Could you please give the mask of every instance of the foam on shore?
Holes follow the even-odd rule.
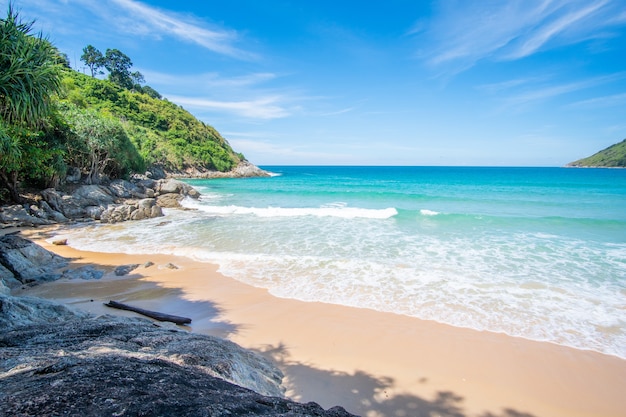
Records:
[[[509,416],[518,413],[541,417],[614,417],[626,415],[626,399],[622,392],[626,382],[626,361],[615,357],[492,333],[458,328],[400,315],[322,303],[275,298],[265,290],[249,286],[218,274],[216,266],[179,257],[155,254],[132,255],[83,252],[67,247],[54,246],[40,240],[40,244],[81,264],[94,263],[110,268],[119,264],[155,262],[155,267],[146,268],[127,278],[106,278],[100,281],[52,283],[30,289],[26,293],[60,300],[76,307],[97,313],[119,314],[102,306],[102,301],[117,299],[143,307],[193,317],[191,330],[225,336],[245,347],[255,349],[276,360],[286,374],[290,397],[300,401],[315,401],[326,407],[339,404],[351,412],[370,417],[382,416],[436,414]],[[158,268],[169,262],[176,264],[180,269]]]

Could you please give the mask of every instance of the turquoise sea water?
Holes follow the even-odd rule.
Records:
[[[155,228],[163,219],[75,229],[70,239],[73,246],[85,249],[118,252],[163,252],[189,256],[219,264],[222,273],[252,285],[268,289],[275,296],[311,301],[320,301],[392,312],[454,325],[599,351],[626,358],[626,170],[545,168],[401,167],[263,167],[276,175],[269,178],[202,180],[187,181],[203,193],[201,200],[184,202],[194,211],[167,211],[169,223]]]

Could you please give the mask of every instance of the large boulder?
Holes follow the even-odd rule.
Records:
[[[316,416],[345,417],[352,416],[339,406],[326,411],[316,403],[301,404],[282,398],[282,373],[268,360],[231,342],[210,336],[194,334],[158,326],[144,319],[115,318],[108,316],[96,318],[73,315],[69,309],[26,298],[17,300],[11,297],[0,296],[0,333],[0,374],[3,378],[0,392],[1,416],[62,415],[91,417],[107,415],[152,416],[180,415],[191,416]],[[26,318],[20,318],[21,311],[26,311]]]
[[[191,186],[181,181],[174,179],[168,179],[159,181],[157,190],[161,195],[166,194],[178,194],[184,196],[188,196],[196,199],[200,197],[200,193]]]
[[[60,278],[62,274],[57,270],[68,265],[68,260],[51,252],[32,242],[16,235],[5,235],[0,237],[0,264],[2,267],[0,274],[4,286],[11,288],[24,284],[30,284],[54,280]],[[9,271],[10,275],[6,272]]]
[[[141,199],[149,197],[147,189],[141,184],[137,183],[133,183],[129,181],[121,179],[118,179],[111,182],[108,188],[119,197],[127,199],[132,198],[137,198]]]
[[[48,220],[45,212],[40,212],[37,206],[34,206],[35,212],[20,205],[4,206],[0,208],[0,223],[4,223],[22,226],[33,226],[54,224],[54,221]]]
[[[241,161],[231,172],[233,177],[268,177],[269,173],[263,170],[247,161]]]
[[[114,202],[115,198],[108,187],[97,185],[83,185],[74,191],[71,196],[75,203],[81,207],[94,206],[106,206]]]
[[[157,202],[160,207],[167,208],[180,208],[183,206],[179,203],[185,198],[180,194],[169,193],[171,194],[162,194],[157,197]]]
[[[69,195],[63,195],[53,188],[49,188],[40,192],[41,195],[46,203],[54,210],[61,213],[65,217],[69,219],[84,218],[86,214],[84,209],[80,204],[83,198],[75,198]]]
[[[87,314],[78,312],[58,303],[34,297],[15,297],[5,294],[0,294],[0,334],[17,327],[46,324],[54,326],[62,325],[68,320],[87,317]]]
[[[114,223],[131,220],[140,220],[164,216],[160,206],[157,205],[157,200],[153,198],[146,198],[136,202],[123,204],[115,206],[111,206],[102,212],[100,216],[100,221],[103,223]]]

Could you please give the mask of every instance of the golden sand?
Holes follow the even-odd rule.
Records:
[[[144,308],[192,318],[191,331],[228,338],[244,347],[259,351],[273,359],[284,372],[288,396],[300,402],[316,401],[326,408],[337,405],[362,416],[547,417],[626,417],[626,361],[616,357],[491,333],[459,328],[399,315],[321,303],[310,303],[273,297],[267,291],[243,284],[218,273],[215,265],[172,256],[107,254],[79,251],[67,246],[52,246],[34,232],[29,236],[49,250],[73,259],[72,266],[95,264],[110,271],[103,279],[95,281],[59,281],[24,290],[24,294],[54,299],[96,314],[135,315],[133,313],[107,308],[102,304],[112,299]],[[110,272],[115,266],[132,263],[143,265],[121,279]],[[153,266],[143,267],[147,261],[155,262]],[[168,263],[176,265],[178,269],[167,268]]]

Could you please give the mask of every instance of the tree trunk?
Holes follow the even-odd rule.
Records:
[[[0,171],[0,177],[6,188],[9,192],[10,200],[16,203],[21,203],[23,198],[19,195],[18,184],[18,172],[8,172]]]

